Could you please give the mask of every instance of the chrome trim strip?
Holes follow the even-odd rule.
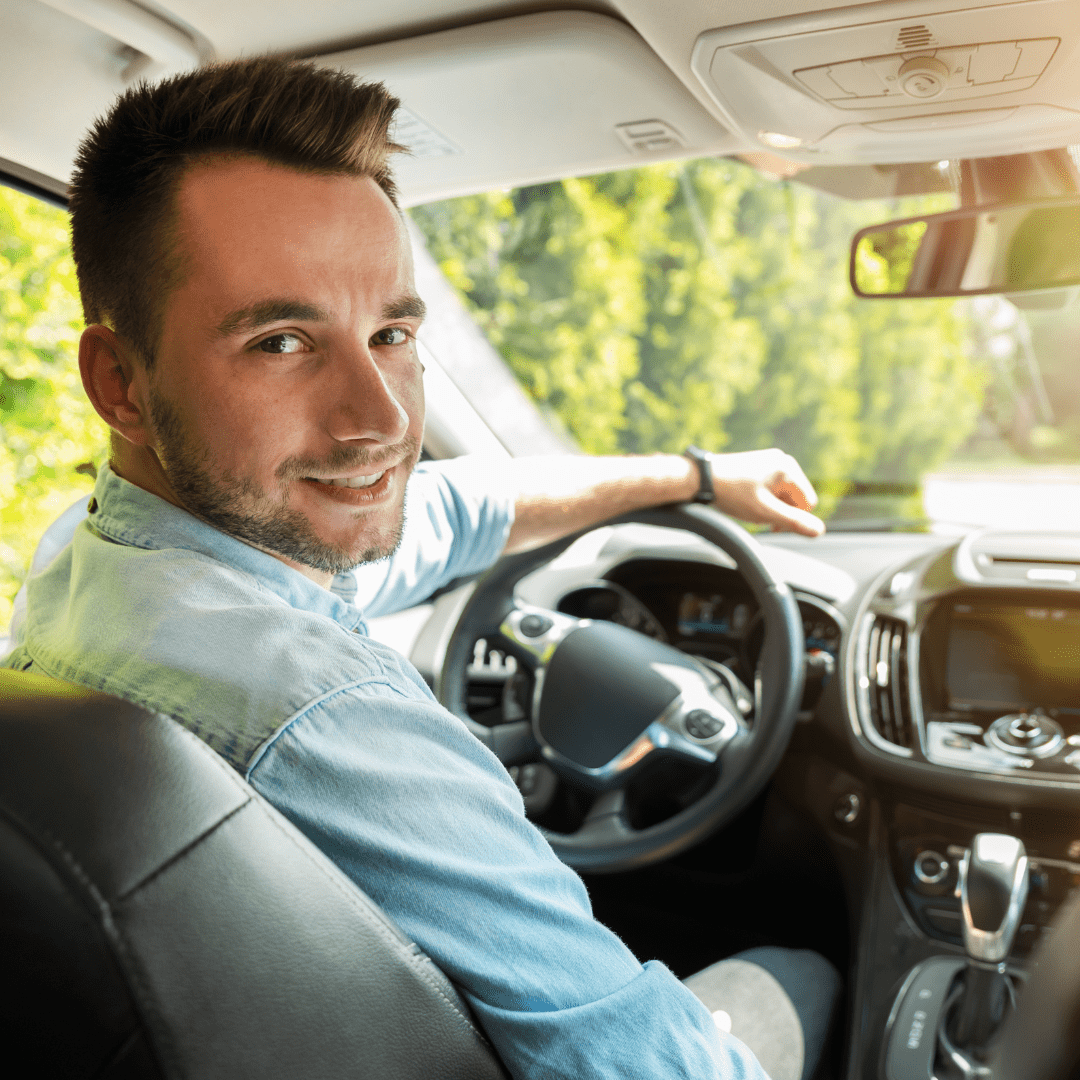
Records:
[[[921,628],[917,625],[908,625],[907,655],[909,707],[918,747],[923,757],[927,757],[928,742],[926,736],[925,723],[922,705],[921,685],[919,676],[921,639]]]

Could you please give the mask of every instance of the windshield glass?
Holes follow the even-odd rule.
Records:
[[[1080,370],[1074,360],[1080,334],[1075,311],[1023,311],[1001,296],[938,300],[859,300],[848,285],[848,246],[859,227],[891,218],[952,209],[957,201],[947,192],[893,199],[852,200],[765,174],[738,160],[705,158],[450,200],[410,211],[432,255],[529,395],[589,453],[681,451],[690,443],[715,451],[779,446],[796,456],[816,485],[831,527],[919,527],[925,518],[963,525],[1080,526]]]

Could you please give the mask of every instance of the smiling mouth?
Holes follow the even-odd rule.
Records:
[[[306,478],[324,485],[354,489],[368,488],[376,484],[385,475],[385,471],[365,476],[361,476],[345,478],[325,479],[314,477]]]

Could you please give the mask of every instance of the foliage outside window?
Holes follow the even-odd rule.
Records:
[[[533,398],[555,412],[589,453],[680,451],[690,442],[712,450],[754,449],[777,444],[795,455],[821,490],[826,514],[855,480],[915,492],[919,476],[949,457],[973,430],[982,400],[985,370],[969,348],[966,320],[956,301],[873,302],[856,299],[847,282],[847,249],[854,231],[874,220],[950,208],[951,196],[850,203],[795,184],[775,182],[736,160],[707,158],[452,200],[411,211],[437,261]]]
[[[75,500],[92,489],[95,466],[106,456],[107,432],[83,393],[77,363],[77,341],[83,325],[70,247],[67,215],[60,209],[7,188],[0,188],[0,524],[0,633],[7,627],[13,598],[23,578],[37,540],[50,522]]]

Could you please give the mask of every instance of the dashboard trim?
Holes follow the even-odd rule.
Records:
[[[869,647],[869,636],[877,611],[875,603],[886,581],[891,581],[897,572],[896,567],[890,567],[873,579],[857,609],[854,620],[857,632],[848,635],[844,673],[848,719],[856,739],[868,743],[877,750],[901,759],[914,760],[914,751],[910,748],[902,747],[888,741],[866,721],[870,714],[869,691],[869,675],[864,669]],[[909,705],[921,752],[924,744],[921,703],[911,683],[913,673],[917,682],[917,667],[912,664],[911,655],[912,643],[915,633],[910,620],[894,609],[879,613],[906,623],[908,630],[908,658]],[[918,700],[918,712],[914,711]]]

